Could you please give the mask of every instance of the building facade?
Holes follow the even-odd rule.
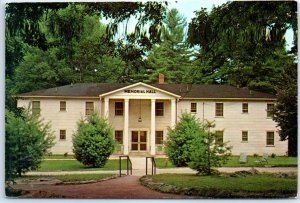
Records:
[[[158,155],[163,154],[163,144],[168,135],[168,128],[175,126],[183,112],[194,114],[201,121],[215,121],[215,130],[219,137],[219,141],[228,142],[232,147],[232,154],[237,155],[243,152],[249,155],[266,153],[280,155],[285,155],[288,148],[286,141],[280,141],[276,124],[271,118],[275,100],[274,95],[253,91],[243,88],[221,85],[195,85],[173,84],[147,84],[143,83],[129,84],[82,83],[21,94],[18,100],[18,107],[30,107],[33,113],[39,113],[45,122],[50,122],[55,136],[55,146],[51,149],[53,154],[62,154],[67,153],[72,154],[72,136],[76,130],[78,121],[96,111],[102,117],[108,119],[114,130],[115,139],[119,144],[115,153],[128,155]]]

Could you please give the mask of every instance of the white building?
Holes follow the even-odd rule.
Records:
[[[245,88],[239,88],[223,85],[195,85],[173,84],[146,84],[142,83],[130,84],[82,83],[26,93],[19,95],[18,107],[26,107],[31,106],[33,112],[40,112],[41,117],[47,122],[51,122],[52,129],[56,135],[55,145],[52,149],[53,154],[72,153],[72,136],[76,129],[78,120],[88,115],[94,110],[98,112],[103,117],[107,118],[113,127],[115,134],[115,139],[122,144],[117,153],[122,154],[155,155],[162,154],[162,143],[167,137],[168,127],[173,127],[179,119],[183,112],[190,112],[201,120],[215,121],[215,128],[221,141],[229,141],[229,145],[233,146],[231,154],[238,155],[243,151],[249,155],[266,153],[280,155],[285,155],[288,148],[288,143],[280,140],[276,124],[271,118],[271,111],[274,106],[275,99],[274,95],[249,90]]]

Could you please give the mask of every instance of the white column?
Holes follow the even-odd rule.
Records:
[[[170,126],[172,129],[175,125],[176,119],[176,101],[175,99],[171,99],[171,109],[170,107],[171,111],[171,115],[170,113],[171,117],[171,121]]]
[[[103,117],[108,119],[109,121],[109,98],[104,98],[104,113]]]
[[[129,99],[124,99],[124,122],[123,139],[124,151],[124,155],[128,155],[129,153],[129,147],[128,143],[129,133]]]
[[[150,137],[150,143],[151,149],[150,153],[151,155],[155,155],[155,99],[151,99],[151,122]]]

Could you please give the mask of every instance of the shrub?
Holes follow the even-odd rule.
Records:
[[[256,157],[260,156],[256,153],[254,153],[253,156],[254,158],[258,158]]]
[[[195,117],[195,116],[190,114],[184,113],[180,119],[180,120],[176,125],[174,129],[169,128],[168,131],[168,136],[167,140],[165,144],[165,151],[171,162],[176,166],[187,166],[187,164],[190,160],[190,158],[193,148],[192,146],[194,142],[195,138],[200,136],[200,134],[203,130],[200,123]]]
[[[68,152],[67,152],[62,155],[65,157],[69,156],[68,155]]]
[[[209,175],[213,173],[212,167],[219,167],[227,162],[229,157],[231,154],[231,147],[226,145],[228,144],[226,143],[221,142],[223,143],[216,142],[217,137],[215,133],[210,132],[210,128],[215,126],[208,122],[202,130],[199,136],[194,140],[194,144],[192,146],[191,160],[189,163],[189,167],[198,171],[198,175],[199,174]]]
[[[94,112],[85,120],[80,120],[78,123],[78,127],[77,131],[73,136],[73,151],[76,159],[80,162],[87,166],[98,167],[103,167],[105,164],[108,158],[114,151],[114,146],[113,131],[111,127],[105,119],[99,118],[98,114]]]
[[[7,181],[12,180],[17,176],[20,176],[24,173],[28,171],[37,169],[43,157],[52,146],[53,146],[54,142],[53,143],[54,138],[50,130],[50,124],[45,124],[39,119],[38,115],[33,115],[28,112],[28,110],[24,110],[19,117],[13,113],[8,111],[5,112],[5,176]]]
[[[275,158],[276,156],[275,152],[274,154],[273,152],[271,155],[272,158]]]

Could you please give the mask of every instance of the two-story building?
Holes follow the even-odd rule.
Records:
[[[76,130],[78,121],[87,116],[93,111],[97,111],[101,117],[106,118],[114,129],[115,139],[120,143],[119,154],[155,155],[163,153],[163,143],[168,135],[168,127],[174,127],[179,120],[182,113],[187,112],[193,114],[201,121],[215,121],[215,131],[219,137],[218,141],[228,142],[232,147],[232,154],[237,155],[243,152],[249,155],[266,153],[280,155],[285,155],[288,148],[287,141],[280,141],[276,124],[271,118],[275,100],[274,95],[253,91],[246,88],[240,88],[224,85],[206,85],[164,84],[146,84],[141,82],[133,84],[82,83],[69,85],[26,93],[19,95],[18,107],[30,107],[33,113],[39,113],[46,123],[50,121],[55,137],[55,146],[51,149],[53,154],[72,153],[72,136]]]

